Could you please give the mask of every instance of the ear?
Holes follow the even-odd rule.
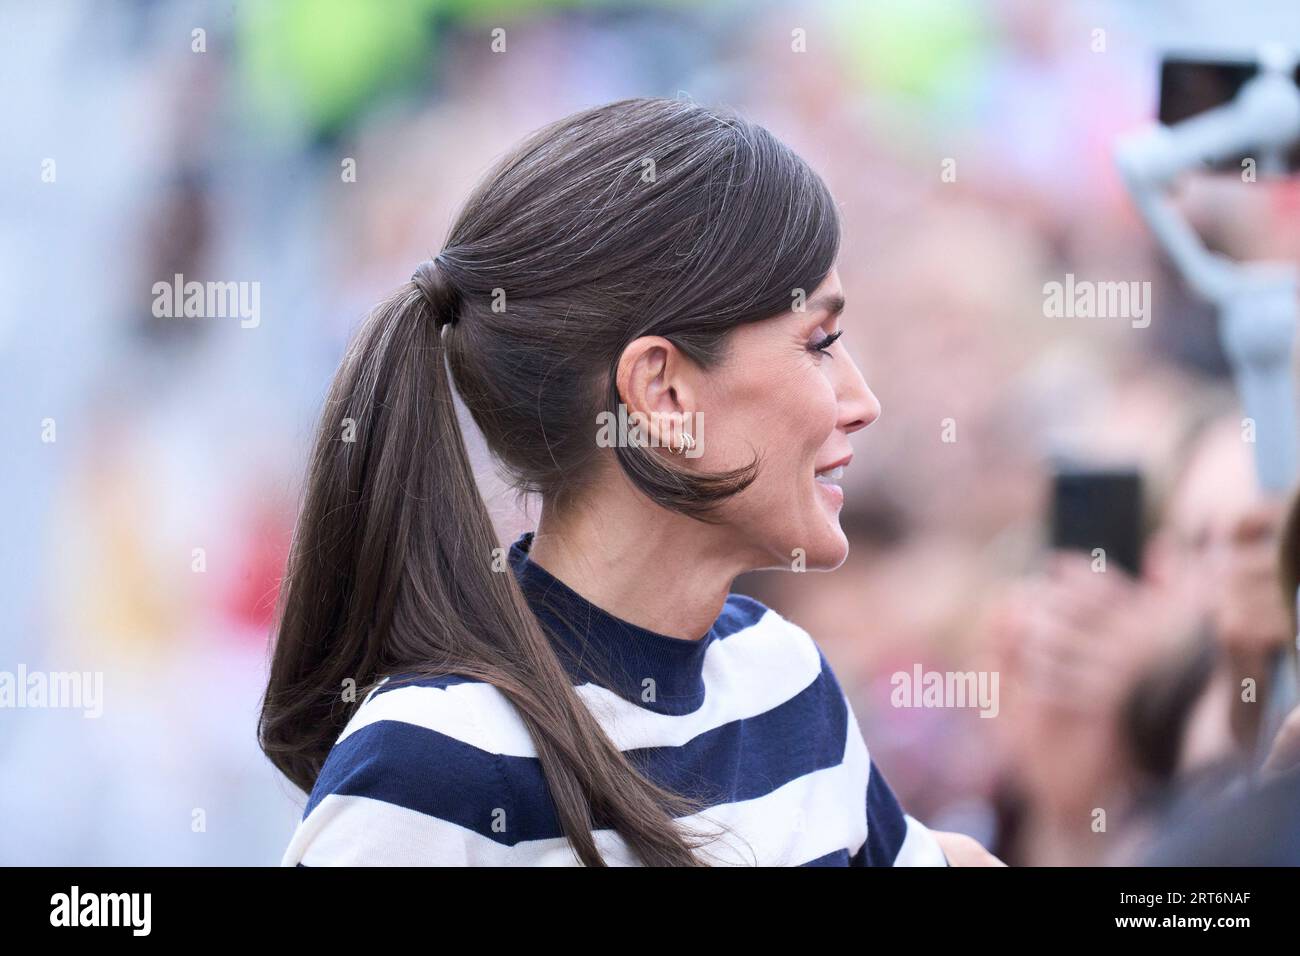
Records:
[[[691,431],[684,423],[697,412],[698,379],[699,367],[668,339],[657,336],[645,336],[634,340],[623,351],[616,371],[616,385],[620,399],[626,407],[630,418],[635,412],[642,416],[653,443],[661,447],[671,447],[682,430]]]

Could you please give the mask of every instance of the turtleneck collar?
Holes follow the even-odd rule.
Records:
[[[720,631],[717,622],[700,640],[689,640],[663,635],[622,620],[592,603],[529,558],[534,532],[526,532],[510,547],[509,562],[529,604],[553,640],[563,664],[578,683],[593,682],[646,709],[668,714],[687,714],[699,708],[704,701],[705,689],[702,674],[706,652]]]

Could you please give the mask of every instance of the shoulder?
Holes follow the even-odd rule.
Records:
[[[732,593],[728,597],[714,630],[719,643],[719,650],[729,656],[740,656],[761,661],[764,669],[772,671],[787,670],[802,676],[808,681],[821,678],[838,690],[838,684],[828,662],[816,641],[806,630],[774,609],[747,595]]]
[[[396,675],[385,680],[365,697],[333,746],[312,795],[316,799],[344,780],[355,780],[364,768],[374,768],[402,780],[435,773],[445,778],[453,768],[469,776],[451,775],[460,782],[495,773],[496,757],[535,757],[533,741],[515,707],[497,687],[480,680],[454,675],[420,676]]]
[[[388,677],[367,694],[336,741],[335,750],[354,736],[369,737],[368,729],[387,722],[398,723],[493,753],[528,755],[533,753],[529,737],[513,705],[498,688],[484,681],[453,674],[427,676],[398,674]]]
[[[857,725],[846,697],[826,657],[812,636],[802,627],[754,598],[732,593],[716,628],[716,639],[706,666],[706,679],[722,696],[731,698],[734,706],[750,717],[762,716],[765,725],[784,740],[797,738],[825,749],[825,758],[837,763],[846,753],[846,740]]]
[[[367,695],[333,746],[322,767],[284,861],[290,865],[401,863],[413,860],[459,863],[472,852],[489,854],[496,844],[493,816],[510,810],[512,794],[502,770],[502,761],[511,757],[532,758],[536,753],[524,723],[506,697],[491,684],[453,675],[430,677],[392,677]]]

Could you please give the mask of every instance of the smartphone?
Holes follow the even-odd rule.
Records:
[[[1171,56],[1163,59],[1161,64],[1158,120],[1163,124],[1171,125],[1232,101],[1245,83],[1259,72],[1259,65],[1254,59],[1218,59]],[[1211,169],[1240,171],[1242,160],[1247,157],[1243,155],[1209,165]],[[1290,172],[1300,171],[1300,143],[1287,153],[1287,167]],[[1300,64],[1294,74],[1295,83],[1300,87]]]
[[[1097,548],[1103,549],[1107,567],[1118,566],[1136,577],[1140,571],[1140,561],[1143,542],[1143,508],[1141,475],[1136,469],[1093,469],[1062,465],[1056,469],[1053,478],[1050,523],[1053,549],[1081,551],[1092,557]]]

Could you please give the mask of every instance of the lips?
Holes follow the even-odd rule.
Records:
[[[844,499],[844,493],[838,482],[842,477],[847,466],[851,460],[851,454],[815,470],[814,479],[819,488],[819,493],[827,502],[829,506],[836,510],[843,506]]]
[[[815,469],[814,477],[820,481],[833,481],[842,478],[845,469],[852,460],[852,455],[850,454],[841,458]]]

